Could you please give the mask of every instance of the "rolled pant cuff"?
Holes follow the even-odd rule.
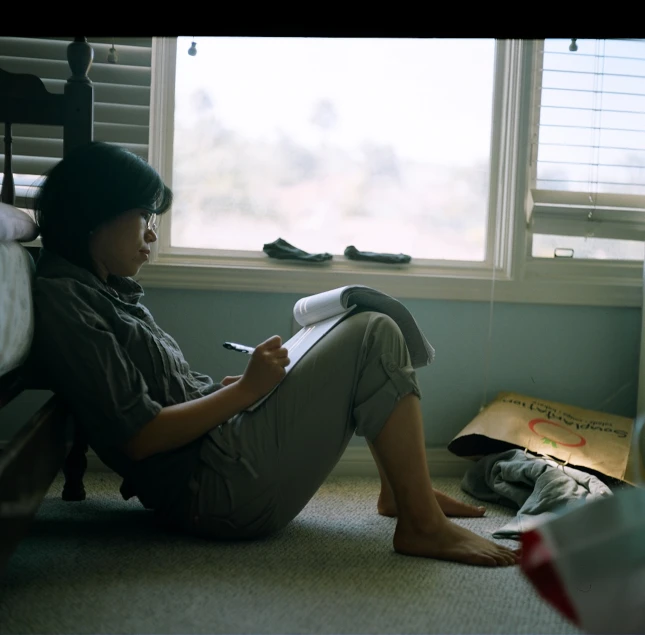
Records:
[[[413,393],[420,399],[421,395],[414,370],[411,365],[401,365],[392,354],[384,353],[380,355],[380,371],[384,372],[385,384],[365,401],[354,408],[353,413],[356,425],[355,435],[365,437],[370,441],[374,441],[382,429],[398,401],[407,394]]]

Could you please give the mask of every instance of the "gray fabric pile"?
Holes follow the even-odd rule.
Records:
[[[613,495],[609,487],[596,477],[580,470],[561,466],[557,462],[518,450],[511,450],[485,456],[468,469],[460,485],[464,491],[481,500],[499,504],[519,510],[515,518],[498,530],[492,533],[492,537],[519,540],[521,534],[547,522],[558,514],[595,499]]]

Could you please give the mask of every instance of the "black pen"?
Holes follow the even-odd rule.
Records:
[[[235,351],[244,353],[249,355],[253,353],[255,349],[252,347],[232,342],[224,342],[223,347],[229,350],[233,350]]]

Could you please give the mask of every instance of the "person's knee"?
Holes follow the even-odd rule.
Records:
[[[402,347],[405,348],[405,339],[397,323],[389,316],[381,313],[373,312],[365,312],[367,320],[365,334],[371,344],[375,344],[388,351],[393,350],[397,350]]]
[[[370,322],[379,317],[385,315],[380,313],[372,311],[358,311],[349,315],[342,323],[349,329],[364,330]]]
[[[382,313],[374,312],[367,312],[370,316],[370,323],[375,325],[375,329],[376,328],[387,331],[392,331],[399,335],[402,333],[397,323],[388,315]]]
[[[350,316],[345,321],[347,330],[354,330],[366,333],[374,333],[380,335],[389,334],[390,337],[401,338],[402,334],[398,324],[388,315],[374,311],[361,311]]]
[[[349,316],[339,324],[331,331],[330,335],[322,340],[316,356],[318,370],[327,353],[332,356],[336,365],[340,355],[350,364],[350,360],[358,361],[360,365],[369,364],[374,357],[379,358],[384,354],[392,355],[396,360],[398,365],[406,365],[410,362],[405,339],[398,325],[390,316],[374,311],[362,311]]]

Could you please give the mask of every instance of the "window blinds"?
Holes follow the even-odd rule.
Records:
[[[535,232],[577,235],[588,233],[609,238],[633,238],[645,228],[645,40],[622,40],[577,40],[578,51],[569,51],[569,40],[545,40],[541,57],[542,65],[537,74],[540,89],[536,91],[536,126],[533,139],[534,181],[529,208]]]
[[[147,160],[148,153],[152,38],[103,38],[86,36],[94,51],[93,62],[88,74],[94,86],[94,139],[121,145]],[[49,93],[62,93],[67,79],[71,74],[68,64],[66,50],[73,37],[32,38],[18,37],[0,37],[0,68],[11,72],[33,74],[41,78]],[[33,184],[62,158],[63,138],[63,127],[14,124],[12,128],[13,144],[13,167],[16,186],[16,204],[22,208],[26,205],[25,198],[33,195]],[[108,51],[114,43],[118,59],[117,64],[107,63]],[[4,159],[4,146],[0,150],[0,183]]]

